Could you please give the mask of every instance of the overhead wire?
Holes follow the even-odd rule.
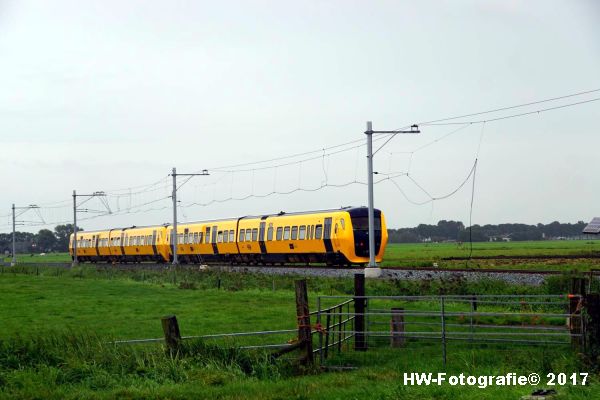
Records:
[[[557,106],[540,109],[522,113],[515,114],[499,117],[481,120],[467,121],[449,122],[423,123],[420,125],[431,126],[458,125],[470,124],[468,125],[476,124],[493,122],[508,119],[520,117],[534,114],[538,114],[549,111],[554,110],[576,106],[593,102],[600,101],[600,97],[595,98],[572,103],[565,104]]]
[[[511,106],[503,107],[485,111],[444,118],[421,122],[417,125],[430,125],[434,123],[464,118],[481,115],[514,109],[559,100],[572,97],[580,96],[596,92],[600,92],[600,88],[596,88],[598,89],[594,89],[575,93],[546,99],[529,102]]]
[[[421,205],[427,204],[433,201],[437,201],[446,199],[452,196],[460,190],[468,181],[473,174],[477,164],[477,160],[476,159],[468,174],[464,180],[457,187],[447,194],[440,196],[433,196],[420,185],[416,181],[409,176],[411,175],[406,175],[411,181],[425,193],[428,195],[429,199],[425,201],[421,202],[414,201],[408,197],[404,191],[399,185],[394,178],[388,178],[392,183],[401,193],[409,203],[420,206]]]
[[[237,172],[250,171],[254,172],[259,170],[274,169],[274,181],[272,194],[284,194],[299,191],[311,191],[320,190],[325,187],[336,187],[328,182],[327,171],[324,170],[325,184],[317,188],[309,189],[298,188],[287,192],[276,192],[277,168],[303,163],[321,158],[323,167],[325,167],[324,158],[348,151],[356,149],[358,158],[358,148],[365,146],[364,139],[357,139],[347,142],[311,151],[304,152],[252,162],[227,165],[210,169],[210,171],[231,174]],[[511,118],[515,118],[584,104],[599,101],[600,97],[526,112],[486,119],[465,121],[454,121],[458,119],[499,112],[593,93],[600,91],[600,88],[511,106],[474,113],[426,121],[418,124],[427,126],[460,125],[458,129],[452,131],[433,141],[421,146],[410,152],[409,166],[406,175],[415,185],[429,195],[427,191],[409,174],[414,153],[455,134],[470,125],[498,121]],[[135,213],[139,211],[133,211],[150,204],[168,199],[170,196],[163,197],[147,202],[135,205],[131,205],[131,196],[154,192],[168,188],[168,184],[164,177],[159,180],[151,183],[120,189],[116,189],[105,192],[106,196],[113,198],[129,197],[130,201],[129,207],[120,209],[111,215],[121,215],[125,213]],[[63,200],[54,202],[38,204],[45,209],[69,209],[70,200]],[[256,168],[238,169],[242,167],[265,164],[285,160],[292,160],[296,158],[311,155],[321,153],[317,156],[274,165],[262,166]],[[356,167],[354,181],[346,183],[342,186],[361,182],[356,181],[357,171]],[[428,202],[449,197],[443,196],[435,198],[432,196]],[[477,155],[481,146],[483,132],[480,136]],[[262,196],[253,194],[242,199],[253,197],[260,197]],[[386,137],[376,137],[374,141],[382,140]],[[466,182],[463,182],[453,193],[460,189]],[[110,214],[106,213],[91,218],[95,218]],[[393,134],[392,138],[387,138],[386,143],[397,135]],[[394,184],[398,186],[394,180],[388,177]],[[10,217],[11,213],[1,217]],[[475,171],[473,167],[469,176]],[[156,186],[164,182],[164,185]],[[330,150],[341,149],[336,151]]]

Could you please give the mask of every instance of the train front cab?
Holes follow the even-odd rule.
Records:
[[[347,243],[352,247],[344,249],[348,259],[353,263],[364,264],[369,262],[369,239],[368,216],[368,208],[364,207],[359,208],[353,208],[348,210],[349,215],[352,227],[352,233],[353,239]],[[375,208],[374,213],[375,252],[376,254],[375,258],[376,262],[382,262],[383,256],[388,238],[384,214],[379,210]]]

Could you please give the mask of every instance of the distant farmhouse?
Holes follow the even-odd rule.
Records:
[[[591,235],[596,235],[600,234],[600,217],[596,217],[592,219],[592,221],[583,229],[582,233],[584,234]]]

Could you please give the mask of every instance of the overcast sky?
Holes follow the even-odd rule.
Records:
[[[72,220],[70,201],[73,188],[83,194],[106,190],[112,214],[79,223],[85,229],[170,222],[170,173],[172,166],[183,174],[208,169],[211,175],[193,178],[179,189],[181,221],[367,204],[367,195],[366,180],[365,122],[371,120],[375,129],[390,130],[418,122],[504,107],[600,88],[600,3],[593,1],[230,1],[0,1],[0,110],[1,232],[10,231],[10,207],[40,204],[40,215],[30,210],[19,219],[36,222],[43,218],[52,230],[55,222]],[[600,150],[600,101],[514,119],[471,125],[410,155],[414,150],[443,136],[461,126],[421,126],[421,135],[398,135],[375,155],[376,180],[395,177],[375,185],[375,204],[386,213],[389,227],[404,227],[450,219],[468,222],[472,180],[448,199],[413,205],[451,193],[464,181],[478,156],[472,223],[537,222],[574,222],[600,215],[600,189],[597,163]],[[600,97],[600,91],[589,94],[466,120],[496,117]],[[263,160],[317,150],[307,156],[227,169],[249,171],[225,172],[214,168]],[[200,205],[217,200],[324,187],[319,190]],[[80,208],[105,210],[99,199],[92,199]],[[359,140],[356,144],[317,152],[324,148]],[[81,219],[95,214],[80,212]],[[18,228],[37,231],[39,226]]]

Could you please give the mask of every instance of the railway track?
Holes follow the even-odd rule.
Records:
[[[502,274],[549,275],[559,275],[570,272],[567,270],[538,270],[506,268],[457,268],[386,266],[380,268],[384,271],[392,272],[439,273],[456,273],[467,274],[471,273]],[[363,271],[365,267],[341,267],[333,268],[321,265],[312,266],[298,265],[281,266],[277,265],[218,265],[182,264],[177,267],[184,270],[224,270],[256,272],[263,270],[286,270],[291,273],[296,272],[300,273],[309,270],[345,272],[350,272],[357,273]],[[91,264],[86,263],[81,266],[91,266],[100,269],[146,270],[159,270],[172,268],[172,264],[146,263],[126,263],[122,264],[98,263]],[[17,266],[40,267],[71,268],[71,263],[59,262],[49,262],[47,263],[21,263]],[[596,275],[600,275],[600,270],[596,270],[592,269],[591,274]],[[11,266],[4,264],[5,269]]]
[[[458,257],[444,257],[440,260],[447,261],[455,261],[478,260],[541,260],[564,259],[600,259],[600,253],[592,253],[588,254],[579,254],[557,255],[496,255],[488,256]]]

